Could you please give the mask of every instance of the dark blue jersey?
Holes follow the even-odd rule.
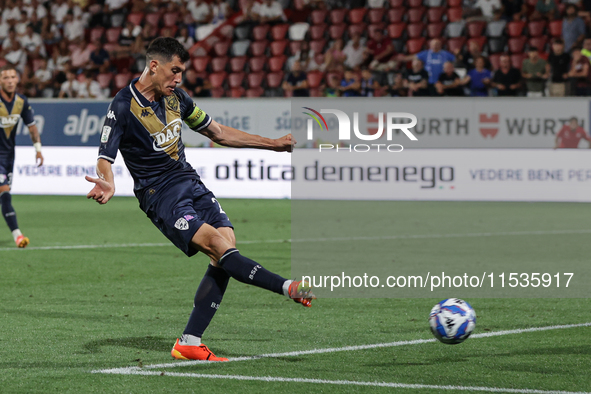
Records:
[[[0,157],[14,157],[15,142],[16,130],[21,117],[27,126],[31,126],[35,124],[34,113],[26,97],[17,93],[14,96],[13,100],[9,102],[5,101],[4,97],[0,94]]]
[[[198,177],[195,171],[186,160],[181,135],[182,120],[194,131],[203,130],[211,124],[211,118],[197,106],[184,90],[176,88],[171,96],[163,96],[158,102],[149,102],[134,85],[138,79],[134,80],[117,94],[109,107],[101,135],[101,143],[98,156],[113,163],[119,149],[124,159],[127,167],[135,182],[134,188],[137,194],[146,188],[156,186],[175,177],[191,176]]]

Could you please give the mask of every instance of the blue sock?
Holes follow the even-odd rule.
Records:
[[[263,288],[277,293],[283,295],[283,285],[286,279],[265,269],[258,263],[241,255],[237,249],[232,248],[226,251],[220,259],[218,263],[231,277],[241,282]]]
[[[16,214],[14,209],[11,203],[11,195],[8,191],[0,194],[0,199],[1,209],[2,215],[11,231],[18,229]]]
[[[228,273],[222,268],[215,267],[210,264],[199,286],[195,296],[193,309],[186,327],[183,334],[193,335],[197,337],[202,337],[203,333],[208,326],[220,305],[230,277]]]

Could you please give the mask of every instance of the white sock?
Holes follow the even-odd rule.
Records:
[[[289,287],[293,281],[294,280],[286,280],[283,285],[282,290],[283,288],[283,292],[286,297],[291,298],[289,295]]]
[[[22,235],[22,231],[21,233],[20,229],[15,229],[17,230],[12,231],[12,234],[15,242],[18,237]]]
[[[183,334],[180,339],[179,343],[184,346],[197,346],[201,345],[201,338],[199,337],[188,334]]]

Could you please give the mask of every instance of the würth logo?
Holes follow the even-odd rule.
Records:
[[[499,114],[495,113],[490,115],[481,113],[479,116],[480,129],[479,130],[481,134],[485,140],[489,135],[493,139],[497,135],[498,131],[499,119]]]

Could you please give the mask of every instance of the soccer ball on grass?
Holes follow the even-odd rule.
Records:
[[[429,319],[430,327],[432,332],[437,339],[443,343],[448,344],[459,344],[468,338],[475,328],[476,316],[472,307],[466,302],[460,299],[455,298],[452,298],[441,301],[432,308]]]

